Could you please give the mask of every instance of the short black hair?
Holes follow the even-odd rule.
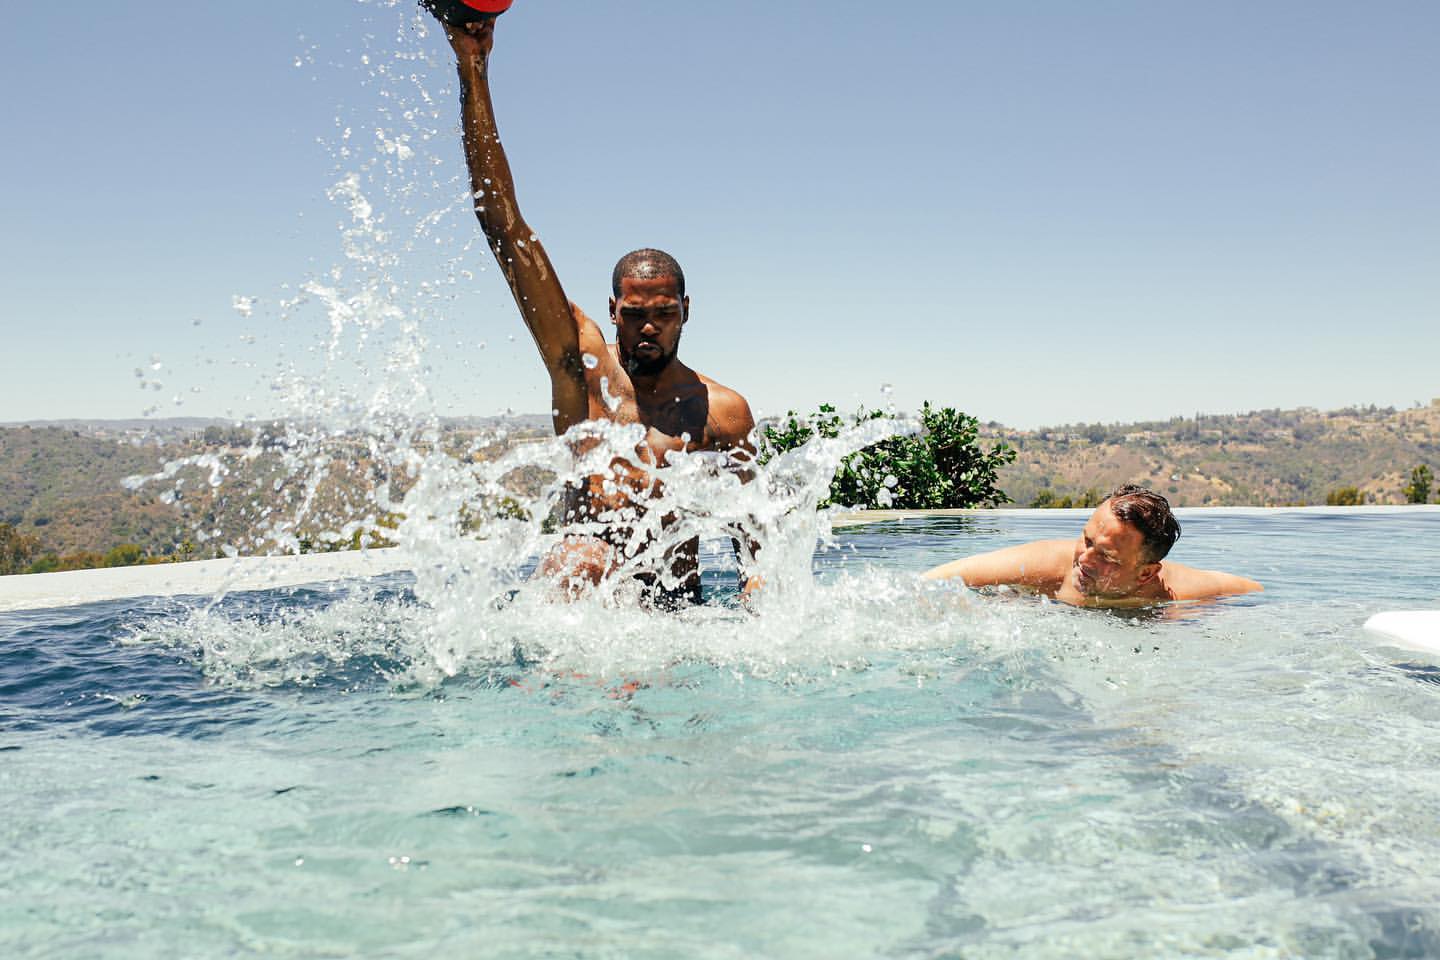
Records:
[[[616,263],[612,276],[612,295],[618,299],[621,294],[621,286],[623,278],[640,279],[657,279],[663,277],[673,277],[676,281],[679,298],[685,297],[685,281],[682,269],[674,257],[663,251],[651,248],[641,248],[626,254]]]
[[[1124,484],[1113,491],[1106,499],[1115,517],[1137,529],[1141,534],[1147,562],[1158,562],[1166,556],[1180,536],[1181,528],[1166,498],[1142,486],[1135,484]]]

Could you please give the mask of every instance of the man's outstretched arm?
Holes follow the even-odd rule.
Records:
[[[1059,589],[1069,565],[1073,541],[1052,540],[1033,542],[960,559],[934,568],[923,574],[925,579],[944,579],[959,578],[969,587],[1002,586],[1024,586],[1050,595]]]
[[[492,19],[455,28],[440,23],[456,54],[461,88],[463,141],[477,218],[545,363],[551,380],[554,429],[559,433],[588,418],[588,403],[577,321],[543,246],[520,215],[509,165],[499,138],[488,85],[488,64],[496,20]]]
[[[1263,591],[1263,586],[1258,582],[1249,578],[1220,571],[1203,570],[1167,562],[1165,568],[1165,580],[1175,599],[1180,600],[1208,599]]]

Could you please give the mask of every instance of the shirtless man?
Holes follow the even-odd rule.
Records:
[[[1031,590],[1073,605],[1096,607],[1133,607],[1180,600],[1199,600],[1263,590],[1257,581],[1221,572],[1196,569],[1163,560],[1181,532],[1165,498],[1137,485],[1125,485],[1115,490],[1093,513],[1077,541],[1057,540],[1038,541],[953,561],[924,573],[926,579],[960,578],[970,587],[1009,585]]]
[[[499,139],[488,84],[488,68],[496,19],[455,26],[440,22],[456,55],[461,87],[463,142],[478,220],[550,375],[554,430],[560,435],[582,421],[604,419],[647,428],[631,459],[615,458],[606,474],[588,477],[566,504],[566,520],[598,532],[569,534],[540,564],[537,574],[557,578],[575,592],[628,565],[661,603],[699,599],[698,537],[682,543],[660,559],[620,555],[632,532],[628,525],[658,488],[652,471],[676,451],[715,451],[725,455],[738,472],[753,459],[753,416],[743,396],[680,363],[675,354],[690,311],[683,273],[671,255],[648,248],[622,256],[613,273],[609,313],[616,332],[615,343],[607,343],[599,326],[567,299],[543,246],[520,215],[508,162]]]

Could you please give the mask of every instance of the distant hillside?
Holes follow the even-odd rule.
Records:
[[[217,543],[239,544],[245,552],[262,552],[272,540],[270,527],[287,513],[285,505],[309,496],[312,506],[299,529],[287,531],[303,538],[316,538],[343,527],[354,511],[373,512],[367,492],[384,483],[401,490],[411,482],[389,463],[376,462],[365,437],[328,436],[305,447],[304,475],[295,475],[283,462],[297,455],[282,425],[243,427],[212,420],[164,421],[67,421],[64,427],[49,424],[0,427],[0,522],[21,537],[36,540],[42,553],[62,555],[101,554],[123,544],[135,544],[148,556],[214,556]],[[549,417],[525,416],[501,418],[456,418],[442,422],[441,444],[460,457],[493,457],[503,450],[488,439],[502,425],[511,439],[550,433]],[[126,488],[125,478],[158,474],[168,462],[204,457],[206,464],[187,466],[169,480]],[[223,482],[212,484],[211,466],[223,472]]]
[[[66,553],[82,550],[104,551],[123,542],[155,544],[183,539],[178,512],[148,496],[137,496],[121,487],[122,477],[158,472],[166,459],[180,454],[176,448],[145,445],[88,435],[76,429],[9,427],[0,429],[0,521],[39,539],[48,549]]]
[[[88,421],[0,427],[0,527],[47,553],[99,561],[97,555],[129,543],[150,557],[214,556],[217,544],[237,544],[247,553],[268,550],[290,505],[310,496],[312,505],[299,529],[280,531],[320,545],[373,502],[368,494],[382,483],[399,493],[411,482],[397,466],[376,459],[366,437],[330,436],[304,452],[307,476],[295,476],[282,462],[297,455],[283,426],[241,427],[218,420]],[[1401,503],[1412,468],[1423,463],[1440,475],[1440,403],[1412,409],[1278,410],[1131,424],[1075,424],[1022,432],[991,423],[982,430],[983,437],[1004,439],[1018,449],[1017,460],[1000,471],[1000,486],[1020,506],[1030,506],[1043,491],[1083,503],[1088,490],[1100,495],[1122,482],[1141,482],[1167,495],[1177,506],[1322,504],[1335,489],[1353,485],[1370,503]],[[491,458],[515,439],[550,434],[549,417],[524,416],[505,418],[453,418],[443,422],[439,443],[458,457]],[[226,472],[223,484],[213,486],[208,468],[190,466],[168,481],[126,489],[123,478],[158,473],[167,462],[199,456]],[[494,444],[493,429],[504,426],[510,439]],[[515,483],[535,490],[536,477],[521,477]]]
[[[1411,469],[1424,463],[1440,475],[1440,399],[1427,406],[1404,410],[1371,407],[1322,412],[1309,408],[1258,411],[1235,415],[1208,415],[1132,424],[1073,424],[1031,431],[1015,431],[992,423],[981,433],[1005,439],[1020,451],[1015,462],[1000,471],[1000,486],[1020,505],[1030,505],[1043,489],[1077,498],[1092,487],[1102,493],[1123,482],[1140,482],[1166,495],[1176,506],[1324,504],[1330,491],[1354,485],[1371,504],[1403,503]]]

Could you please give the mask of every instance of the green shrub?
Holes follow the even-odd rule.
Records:
[[[103,565],[107,567],[117,567],[141,564],[144,560],[145,556],[144,550],[139,545],[128,543],[114,547],[104,555]]]
[[[1425,504],[1429,502],[1433,476],[1429,466],[1421,464],[1415,467],[1411,473],[1411,483],[1403,489],[1408,503],[1417,504]]]
[[[25,571],[40,551],[40,544],[38,538],[20,533],[9,523],[0,523],[0,575],[19,573]]]
[[[1327,505],[1338,506],[1344,506],[1363,505],[1365,501],[1363,493],[1353,486],[1346,486],[1331,491],[1327,494],[1326,501]]]
[[[1000,440],[986,450],[978,441],[978,420],[948,407],[935,409],[926,401],[919,416],[923,429],[918,435],[890,437],[845,458],[832,480],[828,499],[820,504],[903,509],[959,508],[1012,502],[996,485],[998,468],[1015,460],[1016,451]],[[762,464],[781,453],[799,447],[815,436],[835,438],[847,424],[832,404],[823,404],[813,416],[802,418],[791,410],[783,421],[762,429],[759,458]],[[881,411],[860,410],[850,417],[850,425],[895,416]]]

